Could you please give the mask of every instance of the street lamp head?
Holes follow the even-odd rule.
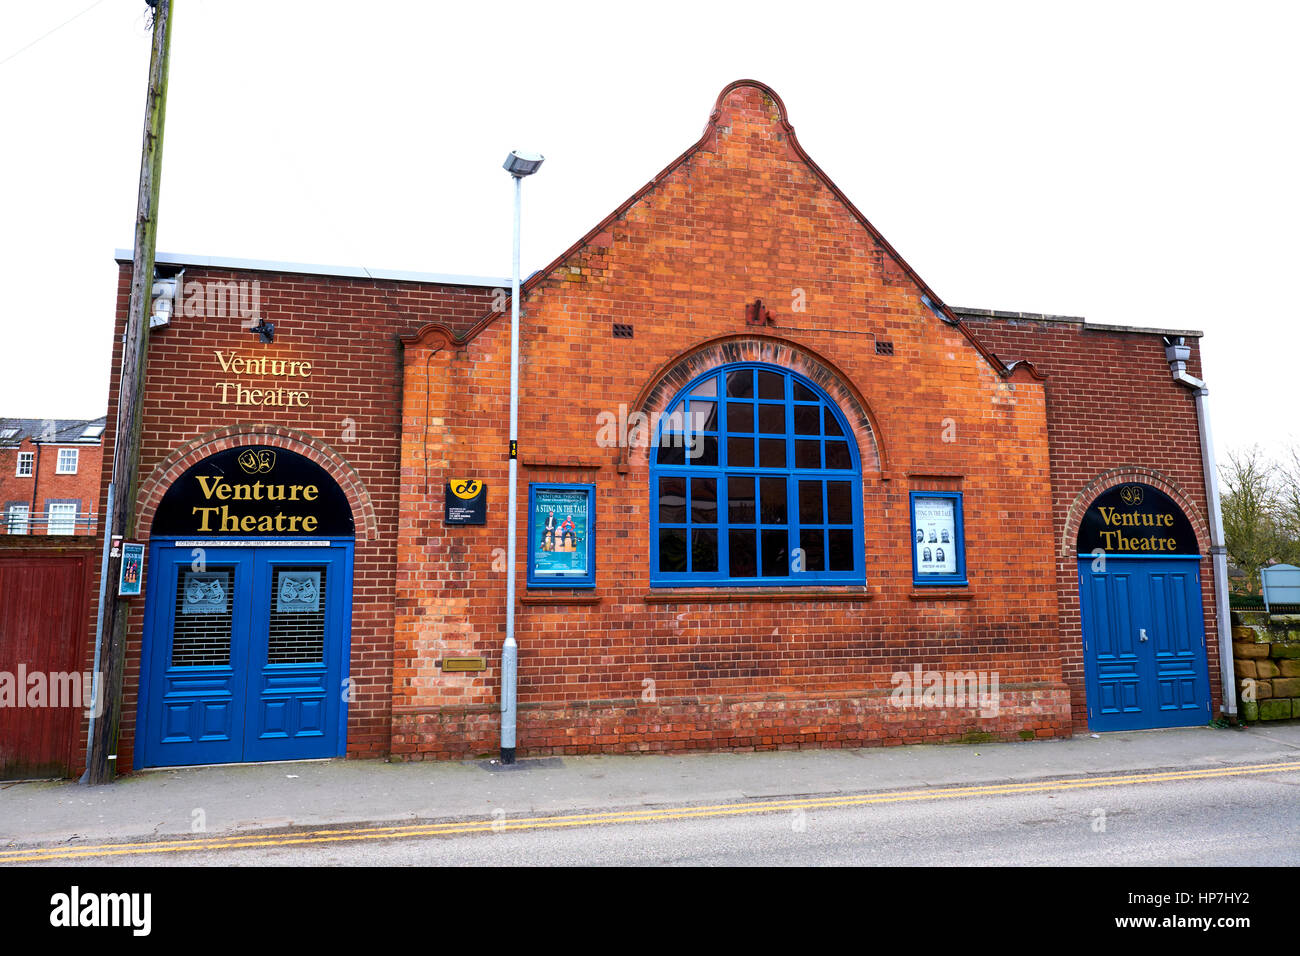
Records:
[[[518,179],[535,173],[543,163],[544,158],[541,154],[518,151],[512,151],[508,156],[503,166],[512,176]]]

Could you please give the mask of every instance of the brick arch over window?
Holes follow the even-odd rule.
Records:
[[[281,426],[242,424],[223,427],[204,434],[176,448],[158,464],[141,485],[137,500],[139,504],[138,527],[142,536],[147,536],[159,504],[168,489],[186,470],[213,454],[233,448],[260,445],[292,451],[312,461],[324,469],[342,489],[351,505],[357,538],[374,539],[379,535],[374,505],[364,483],[356,471],[326,443],[309,434]]]
[[[1119,485],[1134,483],[1148,484],[1162,491],[1174,501],[1188,518],[1196,534],[1200,552],[1204,557],[1210,553],[1210,537],[1208,527],[1202,514],[1179,484],[1169,477],[1155,470],[1133,466],[1112,469],[1095,477],[1076,496],[1067,513],[1060,545],[1060,557],[1074,558],[1080,524],[1086,511],[1100,495]]]
[[[744,335],[724,337],[700,344],[669,362],[652,375],[631,407],[649,417],[662,414],[684,387],[700,375],[725,364],[754,362],[775,365],[801,374],[815,383],[836,403],[848,422],[858,447],[863,474],[885,471],[885,456],[878,438],[880,431],[864,398],[850,385],[846,376],[827,360],[803,347],[782,339]],[[624,448],[624,458],[631,458],[631,451]],[[643,456],[648,452],[643,448],[636,451]]]

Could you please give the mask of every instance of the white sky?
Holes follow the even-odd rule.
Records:
[[[1205,364],[1219,450],[1300,439],[1296,389],[1300,323],[1290,289],[1300,257],[1297,111],[1300,5],[1281,3],[788,3],[518,4],[177,0],[161,196],[160,251],[492,276],[510,272],[510,183],[500,164],[511,147],[544,152],[547,165],[525,184],[524,273],[542,267],[698,138],[719,89],[737,77],[760,79],[781,93],[803,146],[949,305],[1082,315],[1092,322],[1204,329]],[[144,0],[5,0],[0,6],[0,263],[6,282],[0,368],[0,415],[89,418],[105,410],[116,273],[112,250],[131,245],[149,49]]]

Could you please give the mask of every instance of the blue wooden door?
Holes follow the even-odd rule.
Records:
[[[344,590],[351,577],[345,555],[340,550],[284,547],[258,551],[254,558],[252,601],[258,612],[252,618],[243,760],[254,761],[338,756],[341,718],[344,701],[340,637],[344,615]]]
[[[1086,688],[1090,729],[1102,731],[1201,725],[1210,721],[1210,696],[1198,561],[1194,560],[1121,558],[1107,557],[1104,571],[1094,569],[1092,559],[1079,560],[1079,577]]]
[[[351,544],[322,547],[180,547],[161,542],[154,544],[148,574],[148,600],[137,735],[137,766],[172,766],[337,756],[345,747],[346,697],[344,683],[349,642],[351,573]]]

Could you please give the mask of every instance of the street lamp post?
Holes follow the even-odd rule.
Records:
[[[506,619],[506,634],[502,650],[501,731],[500,759],[502,764],[514,764],[516,751],[517,685],[517,643],[514,637],[516,554],[518,419],[520,258],[521,188],[523,178],[536,172],[545,158],[540,154],[512,151],[503,165],[514,179],[514,210],[511,321],[509,456]]]

